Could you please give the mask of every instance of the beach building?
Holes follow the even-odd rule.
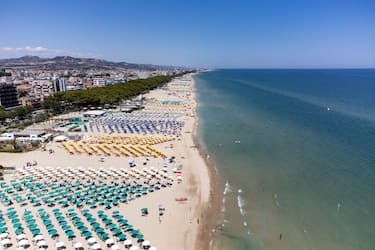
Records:
[[[33,142],[31,141],[40,142],[45,142],[49,141],[52,137],[52,135],[44,131],[32,131],[25,130],[23,131],[9,133],[5,133],[0,136],[0,141],[10,141],[15,140],[23,142]]]
[[[84,118],[95,118],[99,117],[104,116],[104,114],[108,113],[107,112],[102,110],[90,110],[83,113],[83,115]]]

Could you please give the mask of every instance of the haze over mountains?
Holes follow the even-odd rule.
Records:
[[[24,56],[18,58],[0,59],[0,68],[13,69],[35,69],[51,71],[56,70],[91,70],[89,69],[98,70],[116,70],[125,69],[152,70],[181,69],[181,67],[165,66],[156,65],[148,64],[141,64],[122,62],[113,62],[101,59],[87,58],[79,58],[67,56],[57,56],[53,58],[43,58],[36,56]]]

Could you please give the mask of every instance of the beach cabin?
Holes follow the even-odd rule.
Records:
[[[84,118],[95,118],[99,117],[104,116],[104,115],[106,112],[107,111],[99,110],[90,110],[83,113],[83,115]]]
[[[25,130],[24,131],[14,132],[13,131],[13,136],[16,141],[25,142],[33,142],[31,141],[38,142],[46,142],[52,139],[52,134],[49,134],[44,131],[37,131],[29,130],[31,131]]]

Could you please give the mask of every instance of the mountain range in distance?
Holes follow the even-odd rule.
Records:
[[[68,56],[57,56],[53,58],[43,58],[36,56],[24,56],[18,58],[0,59],[0,68],[18,70],[24,69],[25,70],[29,69],[50,71],[65,70],[133,70],[165,70],[184,69],[183,67],[165,66],[156,65],[148,64],[141,64],[122,62],[113,62],[101,59],[87,58],[79,58]]]

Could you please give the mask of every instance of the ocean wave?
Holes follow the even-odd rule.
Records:
[[[230,186],[228,181],[226,181],[226,182],[223,194],[224,194],[224,196],[231,192],[233,192],[233,188]]]
[[[237,201],[240,212],[242,216],[245,216],[246,212],[245,205],[246,207],[247,202],[244,198],[239,195],[237,197]]]

